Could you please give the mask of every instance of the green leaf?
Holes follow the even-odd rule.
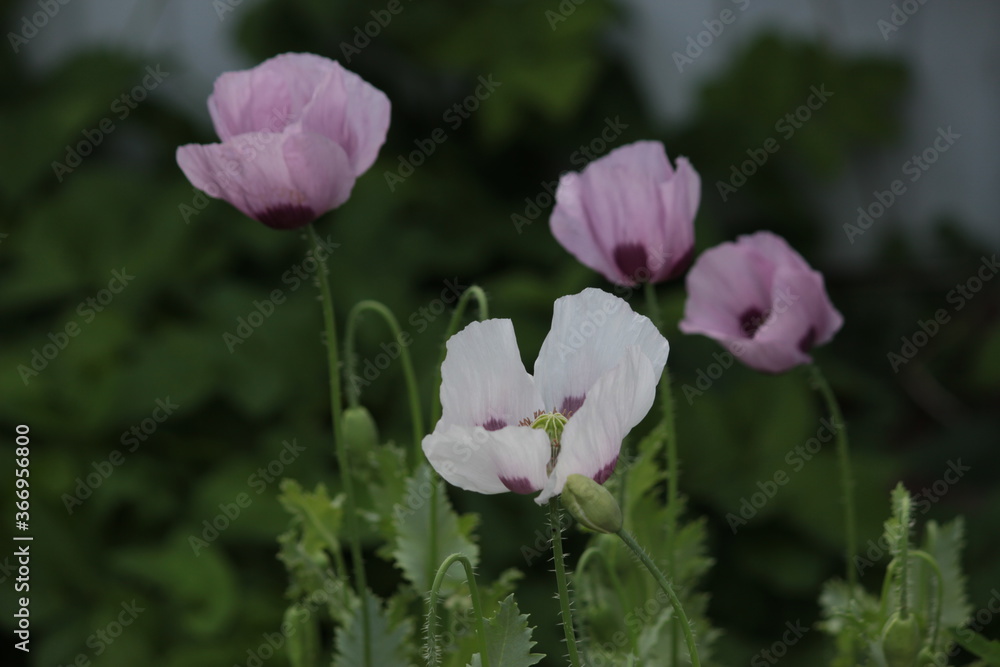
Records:
[[[947,628],[959,627],[965,624],[973,611],[966,595],[966,581],[961,566],[960,558],[964,543],[964,522],[960,517],[942,526],[933,521],[928,522],[924,542],[924,550],[934,558],[940,570],[943,581],[943,594],[941,614],[941,626]],[[919,563],[921,579],[927,579],[922,589],[932,595],[936,589],[936,578],[923,563]]]
[[[408,621],[392,623],[377,597],[370,592],[366,599],[370,633],[370,650],[371,664],[380,667],[409,667],[413,662],[408,653],[407,648],[412,639],[413,625]],[[333,663],[334,667],[357,667],[365,664],[362,618],[362,606],[359,602],[353,609],[350,621],[336,633],[336,652]]]
[[[341,526],[343,514],[340,495],[336,500],[331,500],[324,485],[319,483],[314,492],[304,492],[296,480],[286,479],[281,482],[281,493],[279,500],[285,509],[293,515],[293,525],[299,525],[301,529],[301,544],[305,551],[318,561],[322,560],[322,555],[324,548],[331,553],[339,553],[341,549],[339,540],[337,536]]]
[[[993,640],[989,640],[977,633],[973,632],[967,628],[955,630],[951,630],[951,635],[954,641],[965,649],[979,657],[992,667],[1000,667],[1000,642]]]
[[[513,595],[509,595],[501,604],[496,614],[487,621],[485,630],[486,634],[486,646],[490,667],[527,667],[537,664],[545,655],[530,652],[535,643],[531,637],[533,628],[528,626],[528,616],[520,613]],[[470,663],[472,667],[482,667],[481,655],[477,653]]]
[[[839,580],[832,580],[825,584],[819,599],[823,620],[818,623],[818,627],[835,638],[837,651],[830,667],[857,667],[857,654],[851,651],[852,646],[857,652],[858,647],[865,646],[877,639],[883,622],[878,600],[863,590],[860,586],[856,586],[853,592],[853,603],[850,588],[846,582]]]
[[[419,467],[412,478],[407,480],[405,498],[393,510],[393,523],[397,536],[392,556],[399,568],[418,591],[429,591],[438,566],[445,558],[453,553],[461,553],[468,557],[474,568],[478,562],[479,548],[472,541],[471,536],[476,520],[475,515],[458,516],[451,506],[442,483],[425,463]],[[452,594],[457,587],[464,584],[464,571],[456,566],[450,570],[441,587],[442,597]],[[436,528],[437,538],[432,540],[431,522],[432,484],[437,486]]]

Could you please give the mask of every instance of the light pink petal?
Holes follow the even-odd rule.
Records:
[[[781,238],[766,231],[752,235],[740,237],[736,243],[726,243],[705,252],[692,268],[687,280],[688,294],[684,318],[678,327],[685,333],[700,333],[716,339],[746,365],[765,372],[778,373],[811,361],[808,351],[812,347],[829,341],[844,321],[827,296],[822,275],[810,268],[803,258]]]
[[[495,432],[479,427],[469,427],[447,424],[442,420],[434,431],[423,439],[422,448],[433,468],[449,483],[464,489],[485,494],[494,494],[509,491],[520,493],[533,493],[543,488],[547,479],[546,466],[552,455],[548,437],[544,431],[527,427],[509,427]]]
[[[335,61],[312,54],[300,53],[286,53],[270,59],[251,69],[224,73],[217,78],[208,106],[217,133],[223,142],[237,135],[253,132],[279,133],[287,126],[299,120],[306,105],[312,98],[317,87],[338,66]]]
[[[658,192],[667,158],[662,145],[649,142],[640,142],[616,150],[605,159],[593,162],[582,172],[580,188],[584,212],[596,241],[611,256],[617,273],[614,278],[607,276],[614,284],[633,285],[639,280],[652,278],[647,272],[651,255],[664,256],[671,251],[666,248],[662,230],[666,215]],[[645,168],[648,163],[656,163],[654,156],[658,150],[662,163],[660,167]]]
[[[666,217],[661,233],[662,245],[660,249],[651,249],[650,267],[654,272],[653,282],[667,280],[678,276],[689,267],[693,256],[695,238],[693,222],[700,204],[701,186],[700,176],[685,157],[677,157],[677,170],[672,178],[660,185],[660,195]]]
[[[584,169],[584,173],[598,173],[606,168],[623,167],[645,174],[652,180],[658,182],[663,182],[671,178],[674,172],[667,157],[665,149],[660,141],[638,141],[622,146],[611,151],[604,157],[592,162]]]
[[[815,271],[802,271],[796,268],[783,268],[776,271],[772,295],[772,303],[767,319],[754,336],[754,340],[764,343],[779,343],[798,352],[788,354],[788,360],[797,359],[799,364],[810,361],[808,352],[813,346],[828,342],[844,322],[839,312],[834,308],[826,294],[822,275]],[[783,368],[772,367],[765,369],[771,372],[782,372],[797,364],[792,363]]]
[[[448,340],[446,356],[442,369],[441,401],[442,405],[441,424],[469,427],[480,426],[492,431],[517,425],[523,419],[531,419],[538,410],[542,409],[542,401],[531,377],[525,370],[519,354],[512,324],[509,319],[493,319],[482,322],[474,322]]]
[[[321,136],[291,131],[282,134],[254,133],[239,135],[224,143],[204,145],[191,144],[177,148],[177,163],[194,186],[212,196],[226,200],[247,215],[275,228],[288,229],[304,225],[347,200],[354,183],[354,177],[345,153],[338,145]]]
[[[767,338],[763,337],[759,339],[727,338],[717,338],[735,357],[748,366],[762,372],[776,374],[784,372],[796,366],[811,362],[811,357],[800,350],[798,346],[782,339]]]
[[[614,261],[611,248],[606,247],[599,242],[592,224],[583,206],[581,178],[578,173],[568,173],[561,176],[556,193],[556,203],[550,218],[550,229],[557,241],[581,263],[603,275],[609,281],[617,284],[621,279],[620,272]]]
[[[659,376],[647,357],[638,346],[629,346],[620,363],[604,375],[589,389],[586,402],[580,410],[570,418],[563,431],[557,463],[536,502],[542,504],[561,492],[568,476],[572,474],[582,474],[602,484],[614,472],[623,439],[647,414],[654,401],[656,383]]]
[[[606,373],[617,366],[625,356],[628,346],[637,346],[650,363],[657,379],[661,374],[669,352],[669,344],[647,317],[635,313],[624,300],[598,289],[588,288],[578,294],[559,298],[554,305],[552,328],[543,343],[535,364],[535,383],[547,409],[563,413],[575,411],[588,400],[587,391]]]
[[[760,231],[753,234],[739,236],[736,243],[742,248],[752,252],[764,259],[769,263],[774,266],[774,270],[784,267],[805,271],[814,271],[803,257],[789,245],[785,239],[769,231]]]
[[[355,175],[360,175],[373,164],[386,137],[390,120],[391,105],[386,95],[357,75],[342,68],[338,63],[334,63],[327,75],[317,87],[313,98],[303,110],[302,121],[304,129],[321,134],[340,144],[345,150],[350,158]]]
[[[684,317],[679,326],[681,331],[688,334],[699,333],[715,338],[722,336],[743,337],[740,318],[752,308],[764,314],[771,304],[771,287],[773,272],[762,265],[759,256],[746,252],[735,243],[728,242],[707,250],[699,256],[686,277],[687,298]]]
[[[639,141],[622,147],[591,163],[580,173],[562,176],[557,194],[557,202],[550,221],[553,234],[575,257],[616,284],[631,286],[643,281],[665,279],[678,274],[689,262],[694,239],[693,220],[700,198],[700,179],[685,158],[679,159],[677,172],[672,168],[661,142]]]

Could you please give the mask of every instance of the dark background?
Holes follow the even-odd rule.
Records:
[[[331,277],[341,325],[351,304],[372,297],[391,307],[410,336],[426,407],[449,309],[449,282],[481,285],[490,296],[491,316],[512,317],[528,369],[549,326],[552,300],[588,286],[614,289],[567,254],[549,234],[545,184],[582,165],[577,152],[616,118],[628,127],[603,150],[648,137],[663,140],[670,156],[687,155],[704,180],[697,250],[764,228],[783,235],[826,277],[831,297],[846,319],[840,334],[815,354],[843,403],[854,455],[862,546],[878,537],[892,487],[900,478],[917,494],[941,478],[953,460],[972,468],[941,495],[932,492],[918,521],[966,516],[969,544],[964,558],[973,608],[982,608],[1000,583],[996,434],[1000,428],[1000,281],[990,281],[959,310],[948,295],[997,251],[954,219],[940,219],[919,250],[906,220],[887,214],[880,234],[856,238],[870,261],[844,263],[842,226],[867,199],[820,206],[823,193],[859,161],[895,146],[912,83],[906,64],[880,56],[844,56],[819,43],[773,34],[754,38],[701,92],[688,122],[655,125],[606,28],[624,19],[607,1],[587,0],[553,31],[539,6],[524,2],[458,3],[422,0],[410,4],[347,64],[340,47],[383,6],[343,8],[320,2],[265,2],[233,12],[240,46],[252,64],[291,49],[337,58],[387,94],[394,106],[387,143],[346,204],[317,225],[335,244]],[[288,524],[273,483],[252,486],[248,477],[277,458],[285,439],[306,447],[280,474],[336,488],[316,288],[308,280],[295,290],[281,276],[303,259],[307,244],[300,234],[273,232],[217,200],[203,208],[173,160],[176,145],[216,140],[202,110],[196,116],[171,103],[169,82],[122,118],[110,102],[133,89],[155,62],[170,72],[179,62],[109,50],[83,52],[40,74],[5,46],[0,52],[2,150],[0,154],[0,413],[4,461],[11,462],[14,424],[31,426],[32,665],[68,664],[82,653],[100,666],[245,664],[246,652],[280,624],[286,578],[274,538]],[[803,370],[767,377],[736,364],[689,402],[682,391],[713,365],[714,342],[675,333],[684,306],[682,284],[659,288],[669,327],[683,470],[681,484],[693,516],[707,516],[715,565],[706,583],[722,664],[742,664],[780,638],[786,621],[815,622],[820,584],[844,571],[835,453],[826,446],[735,536],[725,518],[785,464],[784,454],[816,433],[823,410]],[[545,516],[528,497],[483,497],[451,490],[457,508],[481,514],[482,578],[516,566],[526,573],[517,595],[545,654],[561,655],[548,559],[524,563],[520,546],[534,543]],[[775,131],[774,122],[803,103],[803,92],[821,81],[838,92],[724,203],[714,185]],[[409,442],[409,420],[399,361],[394,361],[361,396],[387,439]],[[195,556],[188,539],[242,492],[254,499],[216,540]],[[222,338],[277,288],[288,299],[231,353]],[[448,136],[413,174],[390,190],[384,174],[441,126]],[[145,611],[102,655],[88,638],[134,599]],[[950,318],[896,373],[887,360],[941,308]],[[490,75],[503,84],[457,128],[443,116]],[[80,332],[27,383],[20,370],[71,322]],[[67,509],[65,497],[118,450],[124,459],[83,502]],[[826,656],[830,640],[814,629],[789,654],[783,664],[812,665]],[[107,117],[115,127],[69,173],[53,169]],[[132,451],[124,435],[168,399],[179,407]],[[373,317],[359,342],[358,361],[374,360],[390,336]],[[97,313],[82,305],[108,287],[115,269],[135,277]],[[370,554],[375,588],[391,589],[398,575]],[[3,627],[12,629],[13,576],[3,572]],[[871,589],[880,583],[885,560],[862,577]],[[21,11],[9,7],[4,26],[20,26]],[[12,517],[12,493],[5,493],[0,508]],[[12,465],[4,464],[4,489],[11,488]],[[673,63],[663,63],[663,77],[677,76]],[[538,216],[519,227],[512,215]]]

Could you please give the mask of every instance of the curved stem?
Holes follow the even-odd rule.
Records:
[[[677,451],[677,441],[673,398],[669,366],[665,364],[660,383],[660,395],[666,439],[667,479],[667,563],[668,575],[671,580],[676,579],[676,536],[678,528],[679,496],[679,467]],[[662,320],[654,285],[646,282],[644,288],[650,318],[658,330],[662,331]],[[679,636],[675,623],[671,631],[671,665],[676,666],[679,660]]]
[[[926,562],[934,573],[936,578],[936,607],[935,612],[932,617],[933,623],[931,633],[931,646],[936,646],[940,625],[940,620],[943,608],[944,580],[943,575],[935,559],[929,554],[922,550],[914,549],[910,555],[915,558],[918,558]]]
[[[562,538],[561,521],[558,496],[549,501],[553,554],[565,638],[572,667],[581,667],[570,605],[569,595],[562,544]]]
[[[657,581],[663,591],[667,594],[676,615],[675,621],[672,625],[680,625],[684,635],[690,655],[692,667],[700,667],[700,661],[698,657],[697,649],[690,623],[670,583],[656,565],[628,532],[622,530],[617,534],[625,543],[639,558]]]
[[[839,405],[833,392],[818,366],[814,364],[810,366],[814,386],[824,398],[833,426],[837,431],[837,446],[843,498],[845,531],[846,535],[846,558],[847,580],[849,587],[849,599],[853,600],[857,579],[853,561],[854,557],[857,553],[856,538],[856,515],[854,503],[854,486],[846,428]]]
[[[476,618],[476,629],[479,640],[482,667],[489,667],[490,663],[487,648],[484,619],[476,582],[470,560],[462,553],[453,553],[442,562],[435,575],[429,596],[427,622],[427,644],[426,648],[428,664],[433,665],[437,664],[436,645],[436,608],[438,592],[451,565],[458,560],[464,567],[472,601],[473,608]]]
[[[371,311],[380,315],[389,327],[400,350],[400,357],[408,390],[414,443],[411,467],[415,467],[420,457],[421,443],[424,433],[419,393],[408,344],[404,344],[402,332],[397,319],[389,308],[380,302],[372,300],[366,300],[355,304],[348,315],[345,339],[345,380],[347,384],[347,394],[348,402],[353,408],[359,404],[360,388],[355,382],[355,334],[360,321],[360,316],[366,311]]]
[[[456,332],[464,314],[470,299],[476,299],[480,320],[488,319],[488,301],[484,290],[477,285],[471,285],[460,297],[451,318],[443,340],[439,362],[437,367],[432,398],[431,415],[431,424],[436,424],[441,415],[440,391],[441,379],[441,367],[444,361],[446,353],[445,343]]]
[[[345,511],[350,538],[350,545],[355,581],[362,606],[362,629],[364,648],[365,667],[371,667],[370,622],[368,611],[368,592],[361,548],[356,505],[346,446],[342,433],[341,414],[342,407],[338,350],[333,301],[329,284],[328,272],[320,239],[311,223],[308,228],[314,251],[313,255],[319,266],[317,277],[320,288],[326,339],[331,401],[331,415],[334,445],[346,500]]]

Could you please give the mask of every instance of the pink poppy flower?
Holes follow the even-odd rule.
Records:
[[[383,93],[330,59],[310,54],[290,53],[276,56],[249,70],[224,73],[217,79],[207,105],[221,143],[205,145],[190,144],[177,148],[176,161],[194,186],[213,197],[226,200],[248,216],[276,229],[293,229],[303,226],[347,201],[357,177],[371,167],[386,136],[390,117],[390,102]]]
[[[461,488],[489,495],[509,491],[526,494],[542,491],[535,501],[540,504],[561,493],[569,475],[581,474],[603,484],[615,469],[623,437],[646,415],[654,400],[655,388],[668,356],[669,344],[646,317],[634,313],[625,301],[600,290],[590,288],[576,295],[562,297],[555,302],[552,327],[539,352],[532,377],[524,369],[510,319],[495,319],[472,323],[448,341],[441,386],[442,417],[431,434],[424,438],[422,447],[430,463],[446,481]]]
[[[685,157],[678,157],[676,170],[672,168],[661,142],[641,141],[621,147],[590,163],[579,173],[567,173],[561,177],[556,194],[556,204],[550,220],[552,233],[561,244],[583,264],[599,272],[613,283],[627,287],[646,282],[659,282],[679,276],[687,269],[693,256],[694,236],[693,222],[700,202],[700,177]]]
[[[680,331],[690,334],[699,333],[717,340],[750,367],[766,372],[781,373],[797,365],[812,362],[808,352],[812,347],[829,342],[842,325],[843,319],[826,294],[823,275],[813,269],[782,237],[763,231],[706,250],[695,262],[686,279],[688,295],[684,318],[679,324]]]

